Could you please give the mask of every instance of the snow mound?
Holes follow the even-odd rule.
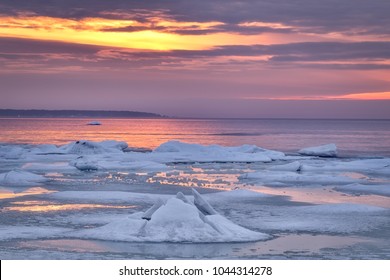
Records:
[[[323,146],[310,147],[299,150],[298,153],[302,155],[312,156],[329,157],[336,157],[337,155],[337,147],[336,145],[332,143],[333,144],[321,145]]]
[[[110,140],[99,142],[88,141],[84,140],[79,140],[81,141],[72,142],[69,144],[60,147],[60,150],[64,152],[64,153],[84,155],[98,154],[113,153],[120,153],[129,146],[125,142]]]
[[[80,156],[80,157],[75,160],[74,160],[69,163],[70,165],[75,167],[79,170],[84,171],[95,171],[99,169],[101,169],[100,168],[96,160],[84,156]]]
[[[11,184],[28,185],[46,181],[49,180],[43,176],[39,175],[29,172],[17,170],[13,170],[5,173],[1,173],[0,176],[0,183],[3,184]]]
[[[282,159],[286,156],[284,153],[276,151],[264,149],[253,145],[245,145],[234,147],[228,147],[217,145],[208,145],[193,144],[176,141],[169,141],[162,144],[153,151],[153,153],[162,155],[167,154],[173,154],[178,162],[194,161],[205,162],[269,162],[273,160]]]
[[[75,233],[75,237],[84,238],[92,238],[106,240],[142,242],[189,242],[193,243],[208,242],[244,242],[268,239],[269,235],[247,229],[235,224],[219,214],[193,189],[195,203],[191,203],[185,196],[180,193],[175,197],[170,198],[165,202],[159,201],[145,212],[136,213],[126,218],[120,218],[103,226],[92,229],[81,230]]]

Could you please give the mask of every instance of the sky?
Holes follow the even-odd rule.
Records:
[[[256,118],[390,118],[390,1],[386,0],[249,0],[245,1],[229,0],[118,0],[114,1],[98,0],[0,0],[0,108],[25,109],[129,110],[150,112],[179,117]]]

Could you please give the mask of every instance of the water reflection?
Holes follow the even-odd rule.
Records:
[[[0,188],[0,199],[6,199],[20,197],[24,196],[33,195],[48,194],[56,192],[57,191],[51,191],[41,187],[34,187],[32,188],[28,188],[21,192],[15,192],[12,190],[4,188]]]
[[[2,130],[0,137],[0,142],[13,143],[45,144],[49,143],[62,145],[74,140],[85,139],[100,141],[109,139],[126,141],[130,146],[139,147],[154,148],[167,141],[175,139],[192,143],[205,144],[217,144],[231,146],[246,144],[255,144],[266,148],[287,151],[296,151],[303,147],[316,145],[322,143],[336,143],[341,151],[356,151],[360,154],[370,154],[389,155],[390,121],[344,120],[290,120],[286,119],[274,120],[267,119],[249,120],[205,120],[173,119],[104,119],[101,126],[86,126],[86,119],[76,119],[70,118],[64,119],[56,118],[54,119],[0,119],[0,126]]]
[[[30,212],[44,212],[63,211],[67,211],[89,209],[125,209],[134,208],[137,206],[131,205],[114,205],[92,204],[60,204],[49,201],[19,201],[17,202],[11,202],[12,206],[3,207],[3,211],[7,211]]]
[[[304,256],[308,256],[318,253],[324,249],[332,249],[337,253],[337,249],[368,241],[362,238],[347,236],[313,235],[309,234],[291,234],[281,236],[267,241],[243,243],[137,243],[88,240],[67,239],[28,241],[19,242],[19,246],[23,248],[28,248],[52,250],[76,252],[109,253],[118,253],[122,254],[128,258],[153,258],[158,259],[177,258],[200,259],[205,258],[209,259],[216,258],[258,258],[275,255],[282,255],[283,257]]]
[[[157,173],[152,177],[147,179],[147,183],[158,183],[162,185],[175,185],[185,187],[196,187],[209,188],[229,190],[233,189],[239,184],[238,175],[232,170],[230,170],[231,173],[224,173],[221,169],[217,172],[209,172],[205,169],[196,167],[193,167],[188,170],[184,171],[162,172]]]

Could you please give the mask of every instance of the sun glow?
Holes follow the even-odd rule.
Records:
[[[215,21],[207,22],[181,22],[169,19],[155,17],[146,22],[142,22],[134,20],[97,18],[69,19],[41,16],[22,15],[15,17],[0,17],[0,37],[9,37],[40,40],[57,41],[70,43],[85,44],[132,49],[155,50],[165,51],[170,50],[203,50],[222,45],[243,45],[283,43],[304,41],[308,39],[305,35],[263,33],[248,35],[224,31],[215,31],[208,33],[207,31],[224,25],[224,23]],[[282,25],[261,23],[263,27],[289,28]],[[260,23],[247,23],[242,26],[258,26]],[[314,41],[323,39],[308,36]],[[193,31],[201,33],[195,35]]]
[[[158,50],[187,49],[197,50],[210,48],[212,45],[211,41],[195,38],[198,36],[185,36],[174,33],[174,28],[193,29],[204,30],[220,24],[222,24],[217,22],[202,23],[190,22],[178,22],[163,20],[158,21],[152,24],[148,23],[147,24],[131,20],[120,20],[97,18],[87,18],[80,20],[58,18],[37,16],[23,16],[19,17],[0,17],[0,37],[12,37],[30,39],[58,41],[64,42],[124,48]],[[163,27],[167,29],[163,31],[159,31],[157,27]],[[125,28],[134,28],[133,31],[126,31]],[[222,36],[216,35],[220,40]]]

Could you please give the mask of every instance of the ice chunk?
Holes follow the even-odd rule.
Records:
[[[73,166],[82,171],[95,171],[99,169],[99,166],[96,160],[83,156],[82,156],[71,162],[69,163],[72,167]]]
[[[177,162],[269,162],[278,159],[282,159],[285,157],[284,153],[276,151],[268,150],[252,145],[245,145],[234,147],[226,147],[218,145],[211,145],[207,146],[196,144],[185,143],[178,141],[171,141],[164,143],[158,147],[153,152],[154,156],[167,159]]]
[[[65,153],[85,155],[95,154],[114,153],[119,153],[128,147],[127,143],[118,141],[110,140],[100,142],[96,142],[84,140],[78,140],[80,141],[73,142],[69,144],[62,146],[59,149]]]
[[[299,150],[298,153],[302,155],[312,156],[329,157],[336,157],[337,155],[337,147],[336,145],[332,143],[333,144],[321,145],[323,146],[310,147]]]
[[[93,238],[107,240],[143,242],[241,242],[254,241],[268,239],[269,235],[247,229],[235,224],[218,214],[204,216],[196,206],[176,197],[172,197],[162,204],[158,202],[151,208],[140,216],[136,213],[126,218],[120,218],[103,226],[92,229],[88,229],[77,231],[72,236],[83,238]],[[198,192],[194,192],[198,200],[203,200]],[[178,197],[182,197],[179,193]]]
[[[1,173],[0,176],[0,183],[3,184],[11,184],[28,185],[46,181],[49,180],[43,176],[35,174],[30,172],[18,170],[14,170],[5,173]]]
[[[152,216],[157,209],[158,209],[164,204],[162,200],[160,198],[156,203],[143,214],[142,219],[149,220],[150,220]]]
[[[192,189],[192,191],[194,198],[194,203],[197,208],[205,215],[213,215],[218,214],[206,200],[194,189]]]
[[[176,195],[176,198],[181,200],[186,203],[191,204],[189,200],[186,198],[182,192],[178,192]]]

